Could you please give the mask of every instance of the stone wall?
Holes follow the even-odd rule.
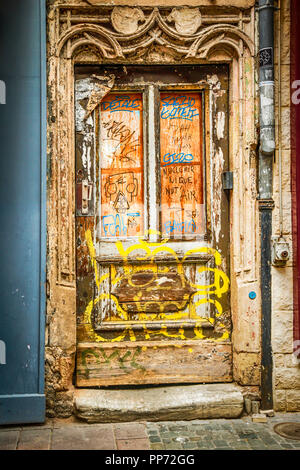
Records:
[[[296,363],[293,354],[293,263],[291,258],[286,267],[272,267],[272,342],[274,358],[274,367],[275,409],[279,411],[300,411],[300,364]],[[277,123],[281,120],[281,131],[277,129],[277,137],[276,160],[274,166],[274,196],[275,206],[273,214],[273,236],[278,237],[280,233],[280,215],[279,174],[280,170],[279,157],[279,149],[281,145],[282,163],[282,219],[283,235],[292,249],[292,227],[291,212],[292,208],[291,187],[291,175],[290,160],[291,156],[290,113],[291,90],[290,83],[290,0],[281,0],[281,13],[275,12],[275,68],[276,86],[278,91],[279,63],[279,42],[281,42],[280,67],[280,87],[281,93],[280,104],[276,96],[276,115]],[[279,114],[279,104],[281,112]]]

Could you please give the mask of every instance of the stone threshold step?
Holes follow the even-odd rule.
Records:
[[[222,418],[237,418],[242,414],[244,402],[240,387],[231,383],[224,383],[220,384],[210,384],[170,386],[161,386],[150,388],[124,389],[117,390],[99,389],[77,389],[75,395],[75,413],[77,417],[90,423],[126,422],[135,421],[165,421]]]

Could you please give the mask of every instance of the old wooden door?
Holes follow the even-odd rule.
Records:
[[[76,77],[76,202],[77,282],[77,313],[78,327],[77,386],[97,386],[133,384],[223,382],[232,380],[231,363],[229,280],[229,228],[228,195],[222,185],[223,173],[228,170],[228,71],[226,66],[191,66],[126,66],[78,68]],[[106,80],[105,88],[98,84]]]

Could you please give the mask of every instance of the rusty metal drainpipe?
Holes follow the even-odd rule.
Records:
[[[273,410],[273,362],[271,338],[272,297],[271,292],[271,246],[272,224],[272,211],[274,207],[272,182],[273,174],[273,163],[275,148],[275,113],[274,54],[274,0],[259,0],[259,79],[260,101],[260,137],[259,160],[259,204],[261,239],[261,297],[262,319],[261,342],[262,353],[261,366],[261,410]]]

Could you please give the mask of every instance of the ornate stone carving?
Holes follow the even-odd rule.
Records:
[[[201,25],[202,19],[201,14],[199,8],[192,8],[185,7],[181,8],[174,8],[171,13],[166,19],[171,22],[174,21],[176,30],[179,34],[184,35],[192,35],[197,32],[198,29]]]
[[[49,211],[49,241],[51,256],[56,259],[55,272],[54,276],[59,286],[75,287],[75,254],[74,209],[75,205],[73,188],[75,175],[74,160],[74,63],[107,63],[120,64],[133,63],[154,64],[199,63],[213,59],[220,53],[221,61],[233,58],[241,65],[232,67],[232,74],[241,74],[234,78],[235,83],[244,86],[244,77],[248,74],[247,83],[252,83],[251,68],[254,55],[254,10],[239,10],[235,8],[199,7],[131,7],[103,5],[93,6],[82,0],[64,1],[56,0],[50,9],[48,17],[49,42],[48,47],[49,75],[49,103],[51,103],[51,121],[49,125],[49,151],[52,156],[52,176],[54,182],[50,199],[55,202]],[[87,116],[98,103],[102,93],[108,91],[111,85],[103,83],[102,90],[95,89],[87,106]],[[246,111],[254,108],[250,99],[245,109],[240,105],[240,115],[236,114],[232,121],[233,128],[242,128]],[[235,139],[231,154],[237,154],[247,144]],[[245,135],[249,141],[248,134],[252,136],[251,123],[253,119],[252,114],[247,121],[249,130]],[[239,85],[233,91],[234,100],[238,101]],[[250,261],[241,258],[241,271],[244,265],[250,266]],[[236,254],[243,251],[236,246]],[[245,235],[253,232],[245,230]]]
[[[138,21],[144,21],[145,17],[143,11],[139,8],[134,8],[119,6],[121,7],[116,7],[112,10],[111,19],[114,29],[120,33],[129,35],[135,33],[138,29]]]
[[[194,58],[207,59],[211,49],[225,45],[228,50],[229,46],[238,56],[242,56],[244,48],[247,48],[252,56],[254,55],[254,45],[252,39],[245,31],[244,25],[251,22],[251,16],[247,13],[236,14],[235,10],[225,16],[221,11],[217,15],[214,9],[214,14],[201,13],[200,8],[158,8],[148,9],[119,6],[117,7],[100,7],[98,16],[83,18],[81,14],[76,15],[70,7],[72,13],[64,16],[69,19],[65,23],[59,38],[57,50],[59,55],[66,48],[67,59],[78,55],[82,49],[91,48],[97,51],[98,57],[106,60],[125,59],[139,61],[149,53],[150,48],[159,47],[164,53],[173,54],[175,60],[179,58],[188,59]],[[174,27],[169,24],[174,22]]]

